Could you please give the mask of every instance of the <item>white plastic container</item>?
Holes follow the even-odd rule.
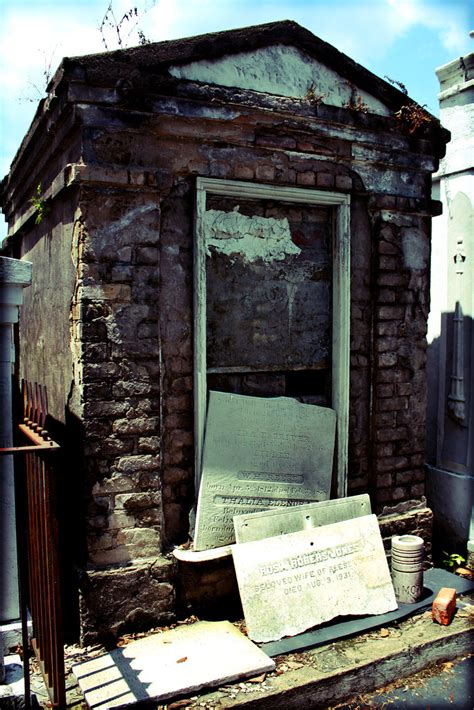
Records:
[[[392,580],[396,597],[398,602],[407,603],[416,603],[421,597],[423,589],[423,576],[424,542],[422,538],[414,535],[392,536],[391,559]]]

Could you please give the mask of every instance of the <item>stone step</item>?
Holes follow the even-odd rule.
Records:
[[[432,622],[430,609],[402,622],[358,636],[324,645],[314,649],[277,657],[276,672],[269,674],[262,683],[239,683],[207,693],[203,693],[186,708],[206,707],[247,708],[273,710],[277,708],[329,708],[349,698],[380,688],[397,679],[409,676],[441,660],[452,660],[472,651],[472,625],[474,618],[474,599],[472,595],[459,598],[457,612],[450,626],[442,626]]]

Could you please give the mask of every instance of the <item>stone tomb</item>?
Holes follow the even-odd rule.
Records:
[[[371,514],[371,505],[368,493],[344,498],[318,502],[287,509],[268,510],[245,515],[234,516],[235,537],[237,543],[244,543],[322,526]]]
[[[253,641],[264,642],[277,640],[285,636],[292,636],[338,616],[380,614],[396,609],[397,605],[376,516],[370,515],[317,528],[234,546],[232,550],[239,589],[249,636]]]
[[[233,516],[278,507],[290,507],[313,501],[328,500],[330,493],[334,451],[336,413],[333,409],[303,404],[293,399],[282,397],[267,399],[210,391],[209,396],[201,480],[196,519],[195,550],[209,549],[234,542]]]

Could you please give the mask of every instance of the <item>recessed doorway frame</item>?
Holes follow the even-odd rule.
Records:
[[[318,206],[332,206],[335,212],[335,224],[332,237],[332,335],[331,370],[332,376],[331,405],[337,414],[335,467],[336,477],[336,494],[338,498],[347,496],[350,361],[350,195],[343,193],[212,178],[197,177],[194,229],[194,261],[193,284],[194,294],[193,303],[194,401],[195,490],[197,495],[199,488],[207,404],[206,279],[206,243],[204,229],[207,194],[244,199],[261,199]]]

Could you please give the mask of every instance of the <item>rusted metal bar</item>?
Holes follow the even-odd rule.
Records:
[[[51,446],[56,442],[49,442],[41,446],[31,445],[33,446],[20,446],[12,447],[0,448],[0,455],[7,454],[35,453],[39,450],[56,450],[56,447],[59,448],[57,444],[55,446]]]
[[[23,382],[24,423],[19,424],[19,431],[28,443],[24,446],[17,446],[0,449],[0,455],[14,455],[25,463],[22,469],[22,487],[25,499],[22,504],[23,518],[23,528],[21,548],[24,558],[21,565],[22,610],[25,680],[25,707],[30,708],[29,686],[27,613],[29,608],[33,625],[33,636],[31,644],[43,675],[53,708],[60,710],[66,707],[64,656],[60,589],[59,542],[56,514],[57,507],[54,463],[49,454],[58,451],[60,447],[50,436],[46,429],[47,419],[47,402],[46,389],[37,384]]]

